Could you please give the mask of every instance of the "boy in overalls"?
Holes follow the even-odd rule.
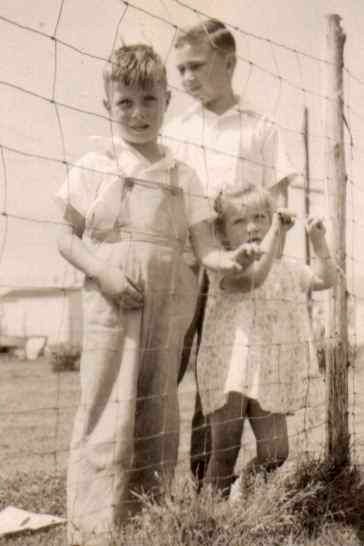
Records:
[[[157,144],[158,135],[169,100],[165,69],[160,59],[148,45],[122,46],[115,51],[104,73],[106,97],[105,105],[109,113],[112,138],[103,141],[104,150],[85,155],[71,170],[57,197],[63,211],[64,222],[59,240],[59,249],[64,258],[85,274],[83,297],[84,313],[84,334],[81,364],[81,400],[75,421],[70,453],[67,489],[68,537],[70,545],[105,546],[116,527],[139,507],[134,492],[158,493],[162,478],[169,480],[173,477],[178,451],[179,420],[177,390],[177,375],[184,335],[191,318],[184,310],[184,299],[188,298],[189,273],[181,258],[189,232],[196,255],[204,266],[227,272],[241,271],[243,264],[258,257],[260,252],[252,245],[245,245],[231,253],[217,247],[212,234],[210,220],[213,215],[196,176],[188,166],[174,159],[168,149]]]

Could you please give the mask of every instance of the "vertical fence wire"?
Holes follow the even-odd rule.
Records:
[[[237,26],[226,25],[249,47],[241,47],[237,53],[239,78],[236,86],[245,99],[252,100],[257,86],[270,83],[275,93],[269,113],[285,136],[292,162],[296,164],[299,176],[289,194],[300,203],[296,226],[303,232],[304,223],[311,210],[322,209],[334,224],[338,220],[330,205],[325,204],[325,195],[330,195],[330,182],[322,167],[323,159],[319,153],[320,145],[332,145],[333,134],[321,130],[317,112],[322,106],[333,107],[337,101],[335,94],[324,93],[309,75],[333,68],[332,58],[321,58],[257,35]],[[58,14],[54,32],[47,32],[18,18],[0,12],[0,22],[6,31],[41,40],[45,48],[52,43],[54,69],[47,86],[28,84],[26,75],[23,82],[15,77],[1,77],[0,92],[23,98],[34,105],[34,112],[29,112],[36,117],[39,104],[51,106],[54,111],[54,122],[58,128],[61,153],[49,152],[41,146],[27,146],[24,139],[14,139],[12,132],[17,130],[19,121],[9,121],[1,141],[1,183],[2,209],[1,262],[5,267],[11,253],[7,240],[16,225],[42,225],[45,229],[54,228],[61,222],[57,219],[35,214],[32,207],[20,206],[10,190],[17,175],[13,164],[27,159],[39,169],[44,164],[56,173],[61,168],[67,171],[75,166],[76,158],[83,146],[71,142],[69,129],[65,130],[70,115],[82,125],[89,124],[107,133],[110,120],[106,113],[79,100],[76,91],[72,94],[65,93],[64,68],[67,64],[80,69],[87,63],[96,71],[109,60],[108,47],[98,49],[77,42],[73,35],[64,33],[64,27],[67,23],[67,10],[62,1]],[[347,129],[355,127],[355,137],[349,139],[349,180],[348,205],[351,211],[352,240],[343,256],[339,256],[339,266],[346,257],[352,269],[349,292],[355,308],[355,314],[359,315],[363,306],[363,295],[359,295],[361,255],[356,241],[364,227],[359,208],[353,206],[363,195],[360,177],[360,168],[364,162],[363,112],[361,105],[350,92],[342,102],[347,118]],[[62,400],[68,380],[64,385],[58,377],[54,404],[45,406],[39,398],[36,408],[0,408],[0,414],[4,422],[15,423],[33,412],[36,420],[41,413],[54,412],[53,431],[55,442],[51,448],[31,449],[14,452],[11,443],[6,457],[12,457],[20,469],[26,458],[33,457],[43,459],[55,457],[53,464],[59,469],[57,449],[66,449],[70,427],[63,422],[74,413],[77,403],[77,387],[73,399]],[[313,380],[321,396],[294,418],[290,427],[290,437],[293,458],[306,450],[322,453],[326,430],[340,415],[350,410],[338,406],[336,416],[328,416],[324,401],[324,389],[331,389],[331,380],[341,383],[342,375],[330,364],[325,376]],[[132,25],[151,29],[151,36],[157,35],[161,28],[171,37],[164,51],[164,58],[171,64],[175,39],[180,25],[170,18],[176,7],[201,21],[209,15],[176,0],[161,3],[166,9],[151,11],[146,3],[142,6],[121,0],[122,13],[113,26],[112,47],[127,35]],[[352,318],[350,404],[351,412],[350,449],[355,455],[354,460],[363,463],[363,413],[362,378],[359,372],[361,355],[360,319],[355,319],[352,312]],[[180,393],[181,404],[187,410],[183,418],[182,436],[187,445],[195,386],[191,374],[183,384]],[[0,276],[0,287],[6,293],[15,291],[27,284],[27,264],[18,258],[19,269],[24,273],[21,283],[9,272]],[[69,276],[69,270],[61,269],[57,282],[51,288],[66,295],[76,277]],[[201,141],[200,149],[205,165],[213,153],[233,158],[234,154],[217,149],[214,143]],[[342,67],[351,89],[361,90],[364,84],[346,65]],[[302,236],[299,252],[295,255],[295,244],[288,245],[288,251],[298,261],[304,262],[304,248],[309,259],[310,249]],[[176,100],[189,105],[191,100],[174,79],[170,86]],[[331,454],[339,453],[339,446],[349,442],[349,432],[329,442]],[[250,432],[242,444],[241,461],[245,460],[254,448]],[[180,463],[183,473],[188,471],[188,449],[185,445],[180,451],[182,455]],[[186,142],[178,134],[165,138],[172,146]],[[341,339],[345,332],[326,332],[326,341]],[[292,78],[285,68],[292,65],[300,74]],[[51,203],[52,193],[45,179],[44,188]],[[342,306],[336,307],[335,315],[344,313],[344,302],[342,298]],[[69,82],[77,80],[77,72],[68,73]],[[62,318],[58,317],[54,331],[61,330]],[[336,405],[338,393],[334,388],[331,395]],[[10,307],[3,295],[3,312]],[[27,171],[21,173],[25,185],[27,180]],[[346,291],[344,280],[340,285],[340,291]],[[321,309],[322,300],[315,304]],[[302,130],[302,118],[306,123]],[[298,104],[297,96],[303,98]],[[68,310],[63,308],[63,316]]]

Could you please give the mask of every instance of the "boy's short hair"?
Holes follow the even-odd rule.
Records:
[[[208,19],[208,20],[182,30],[175,41],[175,48],[177,49],[182,47],[186,44],[196,45],[205,42],[209,43],[212,48],[219,50],[222,54],[235,53],[236,51],[236,44],[234,36],[229,30],[224,23],[216,19]]]
[[[167,88],[167,78],[166,69],[159,55],[155,52],[153,48],[145,44],[136,44],[132,45],[125,45],[113,51],[109,60],[103,72],[104,83],[106,94],[108,95],[109,84],[113,81],[120,82],[127,86],[133,87],[134,86],[146,89],[152,85],[158,83]]]

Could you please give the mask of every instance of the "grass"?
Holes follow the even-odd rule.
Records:
[[[0,510],[10,505],[34,512],[46,513],[65,517],[65,503],[66,499],[65,490],[65,474],[36,472],[32,473],[24,472],[18,472],[17,474],[7,478],[3,477],[1,481],[0,500]],[[65,546],[65,528],[64,525],[35,532],[25,532],[19,535],[9,535],[0,539],[0,546]]]
[[[347,468],[340,471],[317,460],[307,460],[289,472],[278,472],[267,481],[257,478],[242,500],[231,505],[206,489],[198,496],[191,481],[185,478],[174,487],[173,496],[167,490],[158,504],[145,499],[143,512],[127,525],[118,537],[110,540],[110,546],[312,546],[358,546],[364,543],[364,484],[356,470]],[[10,504],[34,511],[46,511],[60,516],[64,515],[65,499],[64,475],[24,474],[4,480],[0,500],[0,507]],[[17,546],[60,546],[65,544],[65,530],[62,526],[39,532],[0,539],[0,545]]]
[[[113,541],[112,546],[238,546],[357,546],[364,543],[363,519],[364,493],[358,472],[352,468],[338,469],[311,458],[277,473],[267,482],[258,478],[244,494],[243,501],[232,505],[206,491],[198,496],[187,474],[190,413],[193,402],[193,387],[186,384],[181,399],[182,423],[182,446],[179,469],[173,494],[167,491],[158,505],[145,499],[143,512],[125,527],[122,534]],[[73,372],[53,373],[45,358],[34,362],[22,362],[3,359],[0,363],[0,397],[2,407],[0,425],[0,509],[11,504],[27,510],[65,516],[65,473],[68,447],[73,418],[79,394],[78,374]],[[0,538],[0,546],[65,546],[65,526],[58,526],[44,531]]]
[[[0,477],[28,471],[51,474],[65,469],[73,418],[77,405],[79,393],[78,374],[73,372],[53,373],[47,359],[43,358],[36,361],[27,362],[8,359],[2,355],[0,361],[0,392],[1,408],[0,431]]]
[[[214,495],[209,490],[197,497],[193,487],[186,482],[175,498],[166,494],[160,505],[146,501],[144,514],[125,530],[122,544],[135,544],[144,546],[198,546],[202,545],[221,546],[268,546],[339,545],[352,546],[361,544],[364,539],[364,486],[357,471],[353,469],[338,470],[317,460],[302,461],[293,471],[286,473],[277,472],[268,482],[262,479],[256,479],[251,488],[245,494],[242,500],[232,505]]]
[[[69,343],[59,343],[49,347],[48,352],[49,356],[48,357],[51,368],[53,372],[58,373],[69,371],[79,371],[80,364],[81,350],[80,346],[73,345]]]

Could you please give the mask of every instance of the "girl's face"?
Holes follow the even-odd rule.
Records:
[[[260,244],[263,239],[269,230],[271,223],[271,212],[267,209],[257,204],[237,206],[233,205],[229,205],[225,213],[224,226],[225,235],[230,245],[231,249],[235,249],[240,245],[249,242]]]

